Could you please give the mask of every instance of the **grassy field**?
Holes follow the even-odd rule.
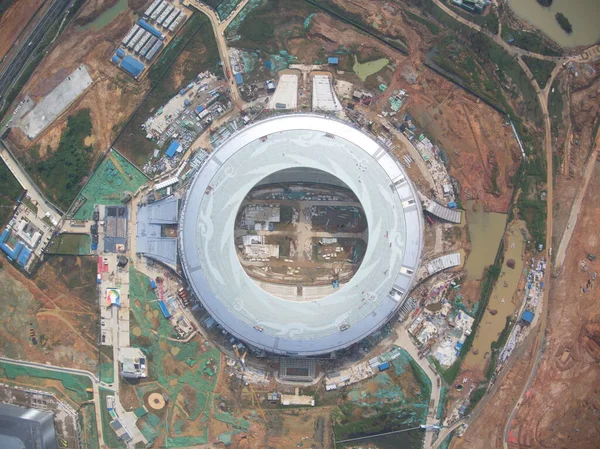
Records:
[[[548,104],[548,111],[550,116],[551,122],[551,127],[553,132],[555,132],[564,126],[562,116],[564,106],[563,99],[563,93],[560,88],[560,84],[558,80],[555,80],[549,93]]]
[[[40,368],[25,367],[3,362],[0,362],[0,378],[8,379],[26,382],[32,378],[41,379],[42,383],[45,380],[55,380],[61,382],[64,389],[68,397],[73,401],[77,403],[81,403],[89,399],[86,389],[92,387],[92,383],[88,378],[84,376],[52,371]]]
[[[45,251],[50,254],[73,255],[83,255],[90,254],[91,246],[91,236],[87,234],[64,233],[54,238]]]
[[[497,14],[491,11],[485,15],[480,14],[470,13],[459,7],[455,7],[448,2],[447,6],[457,14],[469,21],[478,25],[490,32],[494,34],[498,33],[499,24],[499,20]]]
[[[106,397],[115,394],[111,391],[100,388],[100,396],[99,400],[102,405],[101,408],[101,418],[103,434],[104,444],[111,449],[124,448],[126,447],[124,443],[119,440],[114,430],[110,427],[110,423],[112,419],[105,404],[106,404]]]
[[[199,12],[195,12],[190,19],[161,55],[158,61],[150,69],[148,75],[151,82],[152,88],[138,108],[131,117],[115,143],[115,147],[130,160],[140,167],[148,161],[156,145],[145,137],[145,133],[140,127],[147,119],[151,115],[176,94],[182,86],[174,82],[175,74],[183,74],[183,85],[186,85],[202,71],[211,70],[219,76],[222,70],[218,66],[219,56],[216,42],[209,19]]]
[[[0,163],[0,227],[2,227],[8,222],[12,215],[13,208],[16,204],[17,199],[24,189],[21,186],[2,160]]]
[[[549,79],[556,64],[552,61],[540,60],[539,59],[526,56],[522,56],[523,59],[532,72],[540,88],[544,89]]]
[[[407,10],[403,12],[409,20],[413,22],[418,23],[425,25],[430,32],[434,35],[440,34],[441,28],[435,23],[418,15],[414,14]]]
[[[537,33],[512,29],[507,25],[503,24],[502,31],[502,37],[504,41],[509,42],[511,38],[515,40],[510,44],[532,52],[550,56],[560,56],[561,52],[557,50],[548,44],[541,34]]]
[[[286,48],[285,43],[282,39],[281,33],[276,33],[278,29],[286,30],[283,39],[288,40],[297,37],[305,37],[304,20],[311,14],[318,12],[317,8],[303,1],[283,0],[259,0],[248,4],[236,19],[230,25],[225,32],[227,39],[234,39],[233,44],[236,47],[260,51],[266,53],[276,53]]]
[[[88,174],[91,168],[91,159],[92,147],[84,145],[84,139],[92,134],[92,127],[89,109],[83,109],[68,118],[67,127],[61,136],[57,150],[53,153],[49,150],[50,156],[42,160],[29,156],[29,160],[25,161],[25,167],[34,180],[41,185],[50,199],[60,207],[66,210],[74,199],[82,185],[82,181]]]

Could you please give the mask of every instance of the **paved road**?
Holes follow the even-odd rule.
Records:
[[[106,386],[103,384],[101,385],[98,378],[92,373],[88,371],[71,368],[60,367],[38,363],[18,360],[2,357],[0,357],[0,361],[20,366],[40,368],[51,371],[80,375],[87,377],[91,381],[94,397],[93,401],[95,409],[96,422],[100,447],[104,447],[103,431],[101,417],[101,405],[99,390],[99,386]]]
[[[47,7],[38,21],[33,27],[28,35],[21,38],[20,46],[16,53],[13,53],[12,59],[6,64],[6,68],[0,75],[0,100],[6,95],[18,78],[20,73],[24,68],[32,53],[32,50],[35,49],[49,29],[56,21],[67,9],[71,0],[52,0],[51,4]]]

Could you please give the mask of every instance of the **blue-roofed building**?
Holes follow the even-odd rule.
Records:
[[[237,73],[234,75],[235,79],[237,85],[242,85],[243,83],[243,77],[241,73]]]
[[[10,234],[10,229],[5,229],[0,237],[0,249],[7,255],[10,260],[16,260],[20,253],[24,245],[20,241],[16,243],[13,249],[6,243]]]
[[[111,61],[113,63],[117,65],[121,62],[121,60],[116,54],[112,56]]]
[[[531,324],[533,321],[535,315],[534,314],[534,313],[528,310],[527,310],[523,312],[521,319],[524,323],[529,324]]]
[[[163,314],[166,319],[170,319],[172,316],[165,303],[161,300],[159,300],[158,303],[161,310]]]
[[[144,20],[140,19],[139,21],[138,19],[138,25],[155,36],[162,40],[164,39],[164,37],[162,33]]]
[[[128,55],[123,58],[120,67],[136,79],[138,78],[145,68],[145,65],[135,58],[130,55]]]
[[[172,141],[172,142],[168,148],[165,153],[167,157],[172,158],[181,148],[181,144],[177,141]]]
[[[28,247],[23,247],[18,257],[17,258],[17,262],[20,266],[25,267],[31,256],[31,251]]]
[[[331,65],[337,65],[339,64],[339,60],[338,57],[328,57],[328,64]]]
[[[118,48],[116,51],[116,55],[120,58],[124,57],[125,56],[125,52],[124,51],[122,48]]]
[[[202,112],[205,109],[203,105],[201,105],[196,108],[196,113],[198,113],[198,114]]]

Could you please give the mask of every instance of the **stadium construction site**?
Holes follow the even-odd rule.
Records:
[[[442,414],[446,391],[432,396],[441,383],[433,362],[447,368],[456,361],[475,324],[476,310],[463,306],[458,271],[464,262],[464,251],[423,255],[428,225],[464,226],[464,214],[458,208],[454,182],[447,170],[444,150],[422,133],[408,113],[395,117],[408,95],[403,89],[392,92],[372,136],[367,130],[370,118],[358,108],[346,107],[337,97],[366,106],[380,95],[338,80],[328,66],[294,66],[260,86],[244,86],[242,58],[232,55],[233,76],[224,81],[208,71],[199,74],[143,123],[142,130],[155,145],[154,155],[141,171],[114,148],[110,150],[83,187],[45,251],[50,254],[92,255],[98,258],[97,282],[101,313],[101,346],[113,349],[113,362],[100,365],[103,434],[114,443],[146,442],[181,447],[231,441],[241,432],[247,432],[257,416],[236,416],[224,405],[226,393],[214,394],[222,373],[269,391],[268,401],[282,405],[315,406],[315,394],[301,394],[296,388],[323,382],[326,392],[345,388],[353,406],[374,408],[403,405],[411,409],[404,422],[423,423]],[[155,0],[122,40],[110,61],[138,80],[189,16],[184,6],[163,0]],[[58,221],[51,215],[13,226],[1,243],[14,252],[19,239],[33,238],[38,228],[52,235]],[[228,83],[235,81],[243,94],[259,91],[252,108],[228,118],[233,108]],[[34,133],[44,129],[48,122],[33,122],[47,104],[26,105],[20,125]],[[77,89],[68,96],[59,88],[57,105],[64,109],[89,86],[84,66],[76,74]],[[426,167],[432,189],[418,191],[408,174],[413,163]],[[390,344],[397,321],[406,328],[411,351]],[[405,136],[411,150],[401,158],[396,158],[395,134]],[[426,310],[414,290],[417,285],[438,301]],[[215,6],[219,16],[231,14],[239,2],[226,0]],[[225,424],[229,431],[209,436],[211,419]],[[39,215],[25,196],[20,215]],[[128,402],[127,413],[112,389],[113,382]],[[533,282],[528,288],[536,299],[542,288]],[[512,333],[510,339],[512,349],[523,333]],[[310,105],[314,114],[292,113]],[[312,85],[312,96],[299,94]],[[409,396],[406,384],[419,393]],[[25,256],[15,258],[27,267]],[[529,325],[521,320],[519,330]]]

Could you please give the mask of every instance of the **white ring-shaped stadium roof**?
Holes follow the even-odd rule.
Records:
[[[422,222],[421,207],[415,189],[398,161],[377,141],[349,124],[324,116],[309,114],[293,114],[267,119],[240,130],[214,151],[192,180],[185,197],[180,216],[179,235],[180,261],[189,284],[207,310],[225,330],[241,340],[271,353],[304,356],[324,354],[347,347],[382,327],[394,314],[403,301],[411,286],[419,265],[422,246]],[[347,284],[321,299],[301,302],[283,300],[264,291],[246,274],[238,258],[234,241],[234,226],[237,213],[248,192],[266,177],[282,170],[293,171],[293,169],[321,170],[337,177],[351,189],[362,204],[368,223],[368,245],[360,268]]]

